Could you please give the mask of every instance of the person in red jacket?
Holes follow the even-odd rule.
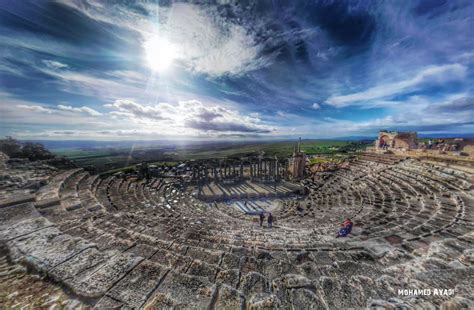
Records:
[[[348,217],[343,223],[341,226],[342,226],[339,231],[336,237],[337,238],[341,237],[345,237],[350,233],[352,229],[353,223]]]

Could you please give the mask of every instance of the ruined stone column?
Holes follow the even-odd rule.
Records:
[[[258,172],[257,176],[260,180],[261,176],[261,159],[259,159],[258,162]]]
[[[262,161],[262,170],[261,179],[263,179],[264,181],[265,177],[266,163],[265,161]]]
[[[266,161],[266,179],[268,179],[270,174],[271,167],[271,163],[268,161]]]
[[[274,179],[276,181],[277,181],[279,172],[279,163],[277,158],[275,161],[275,164]]]
[[[271,180],[273,167],[272,166],[273,162],[272,161],[268,161],[267,166],[268,164],[267,179],[270,180]]]
[[[265,161],[265,166],[264,164],[265,168],[264,166],[265,169],[264,174],[264,179],[267,180],[268,178],[268,167],[269,169],[268,165],[268,161]]]
[[[197,168],[193,167],[192,174],[192,180],[195,181],[196,181],[196,169]]]

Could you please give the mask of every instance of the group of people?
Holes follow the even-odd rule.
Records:
[[[379,145],[379,149],[380,148],[384,150],[387,150],[389,148],[389,144],[388,144],[382,139],[380,139]]]
[[[353,222],[348,217],[342,224],[336,236],[336,238],[343,237],[345,237],[351,233],[353,225]],[[271,212],[270,211],[267,218],[268,228],[272,228],[274,218]],[[263,227],[263,223],[265,219],[265,215],[264,212],[260,212],[259,215],[259,221],[260,227]]]
[[[268,224],[268,228],[272,228],[273,223],[274,219],[274,218],[271,212],[268,215],[267,220]],[[259,214],[260,226],[261,227],[263,227],[263,223],[265,219],[264,211]]]

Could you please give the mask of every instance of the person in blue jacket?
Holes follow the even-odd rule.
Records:
[[[336,237],[337,238],[342,237],[346,237],[352,230],[353,223],[349,218],[345,220],[341,226],[342,226],[339,231]]]

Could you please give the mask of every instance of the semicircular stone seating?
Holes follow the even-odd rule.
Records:
[[[12,260],[26,264],[61,284],[84,302],[99,308],[132,308],[261,309],[266,308],[299,309],[314,308],[340,309],[374,307],[431,308],[436,306],[473,307],[474,218],[473,173],[398,157],[365,154],[354,161],[349,168],[322,174],[301,181],[309,190],[308,196],[298,199],[280,199],[271,209],[275,219],[274,228],[260,227],[256,218],[224,203],[204,203],[195,198],[177,178],[157,178],[148,181],[110,176],[102,179],[79,169],[59,172],[30,199],[3,201],[0,210],[0,239],[9,251]],[[454,289],[454,294],[436,296],[401,296],[398,291],[414,289]],[[345,238],[334,238],[344,218],[351,218],[355,225],[352,234]]]

